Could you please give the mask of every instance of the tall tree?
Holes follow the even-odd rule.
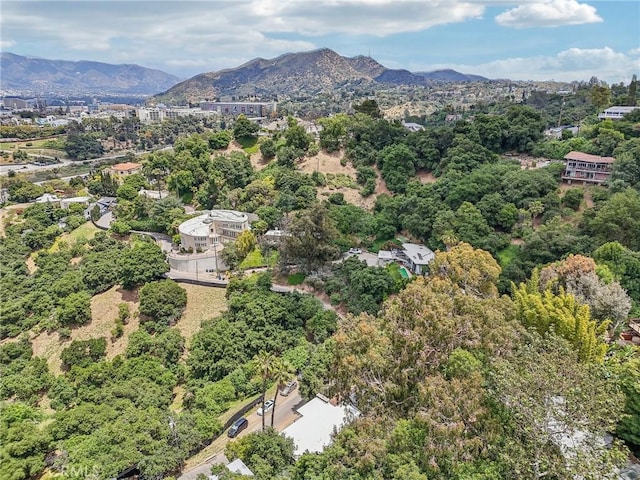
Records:
[[[586,362],[601,362],[608,348],[601,338],[607,327],[609,322],[603,322],[599,324],[591,318],[589,306],[578,303],[573,295],[565,293],[562,288],[556,296],[549,288],[540,293],[538,272],[534,271],[531,280],[526,284],[520,284],[517,288],[512,284],[513,297],[516,308],[516,318],[526,327],[535,329],[541,336],[553,332],[568,341],[576,351],[580,360]]]
[[[272,378],[276,384],[276,389],[273,400],[273,407],[271,413],[271,427],[274,428],[274,421],[277,398],[282,387],[289,381],[290,381],[295,373],[295,370],[293,366],[283,358],[276,358],[273,365]]]
[[[625,460],[625,453],[616,442],[608,449],[603,438],[613,429],[620,416],[624,400],[614,378],[600,365],[582,363],[577,352],[560,338],[550,335],[544,338],[533,335],[525,338],[514,353],[494,362],[490,379],[491,389],[504,412],[503,419],[514,443],[507,442],[505,452],[509,471],[519,471],[523,478],[608,478]]]
[[[339,257],[339,249],[334,243],[338,236],[338,232],[325,205],[318,203],[309,209],[298,213],[296,217],[292,220],[287,228],[289,234],[281,245],[281,260],[286,267],[286,262],[299,264],[302,270],[308,272],[316,269],[329,261],[334,260]]]
[[[259,377],[262,383],[261,391],[262,393],[262,406],[264,410],[266,392],[268,383],[272,378],[273,374],[276,369],[276,357],[270,352],[262,351],[255,355],[251,362],[252,369],[257,377]],[[262,430],[265,431],[266,425],[265,420],[266,412],[263,411],[262,418]]]
[[[637,104],[637,85],[638,83],[636,74],[634,74],[628,88],[628,92],[627,103],[628,106],[636,106]]]

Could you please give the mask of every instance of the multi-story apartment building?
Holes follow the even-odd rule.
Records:
[[[567,162],[561,178],[570,184],[573,182],[581,182],[584,184],[603,184],[607,182],[611,174],[611,170],[615,159],[612,157],[603,157],[596,155],[587,154],[582,152],[572,151],[564,157]]]

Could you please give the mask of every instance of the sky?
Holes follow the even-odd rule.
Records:
[[[272,58],[282,54],[327,47],[344,56],[369,55],[387,67],[421,71],[449,68],[490,78],[508,78],[516,80],[589,80],[593,75],[610,83],[629,82],[633,74],[640,74],[640,2],[636,0],[607,1],[577,0],[207,0],[195,1],[139,0],[83,1],[1,0],[0,5],[0,50],[18,54],[52,59],[100,61],[110,63],[133,63],[162,70],[186,79],[198,73],[236,67],[256,57]]]

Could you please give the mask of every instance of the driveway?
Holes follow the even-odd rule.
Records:
[[[335,263],[340,263],[344,261],[350,257],[356,257],[360,260],[365,262],[369,266],[378,266],[378,258],[377,254],[366,252],[359,254],[352,254],[347,252],[342,254],[342,257],[338,260],[332,262]]]
[[[113,214],[111,211],[109,211],[103,215],[95,222],[98,227],[100,227],[108,229],[113,221],[114,221]]]
[[[280,432],[293,423],[299,416],[296,411],[301,406],[305,403],[299,395],[298,389],[286,397],[279,396],[277,400],[275,413],[274,424],[275,429]],[[177,480],[195,480],[198,474],[203,473],[209,475],[211,466],[217,463],[223,463],[227,465],[228,461],[224,455],[224,448],[229,440],[225,431],[223,434],[214,441],[217,451],[204,462],[179,476]],[[245,415],[249,423],[247,428],[237,436],[242,437],[252,432],[259,431],[262,427],[262,417],[256,414],[259,404],[252,413]],[[266,425],[270,426],[271,412],[268,412],[265,418]]]

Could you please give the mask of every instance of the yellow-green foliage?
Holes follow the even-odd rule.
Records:
[[[517,289],[513,286],[514,293],[513,297],[516,308],[516,317],[526,328],[535,328],[540,334],[544,334],[552,330],[557,334],[567,340],[576,350],[581,361],[590,362],[601,362],[606,352],[607,346],[600,338],[606,330],[608,323],[604,322],[600,324],[591,318],[591,313],[588,305],[579,304],[573,295],[565,293],[563,289],[556,295],[549,288],[540,293],[538,272],[535,270],[528,284],[520,284]]]

